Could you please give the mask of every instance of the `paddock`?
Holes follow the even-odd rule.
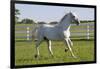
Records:
[[[16,53],[15,58],[15,64],[18,65],[23,65],[38,64],[46,64],[55,63],[74,62],[78,62],[93,61],[94,59],[94,31],[95,33],[94,28],[94,24],[93,22],[91,23],[83,23],[79,26],[72,25],[71,30],[71,38],[74,44],[73,48],[72,48],[78,58],[76,59],[72,58],[70,52],[69,54],[69,50],[66,54],[66,52],[64,52],[64,47],[65,49],[64,43],[61,41],[53,41],[52,44],[53,42],[52,47],[53,52],[54,50],[54,55],[56,55],[52,58],[49,54],[49,53],[47,49],[47,46],[45,42],[42,43],[40,47],[41,55],[40,54],[41,58],[37,60],[34,58],[35,50],[35,45],[33,40],[32,42],[31,34],[33,26],[34,25],[28,24],[19,24],[15,25],[15,55]],[[45,54],[42,53],[46,52],[45,53]]]

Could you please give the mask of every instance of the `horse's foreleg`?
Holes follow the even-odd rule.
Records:
[[[73,57],[76,58],[76,57],[73,52],[71,47],[70,46],[70,45],[68,41],[68,39],[65,39],[67,45]]]
[[[51,40],[47,40],[48,48],[49,51],[52,56],[53,56],[53,53],[51,47]]]
[[[65,47],[65,52],[69,51],[68,50],[68,47],[66,45]],[[63,42],[66,44],[66,41]]]
[[[68,40],[71,46],[73,46],[73,43],[69,37]]]

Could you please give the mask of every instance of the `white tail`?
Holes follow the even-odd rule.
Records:
[[[32,40],[36,41],[37,39],[36,40],[38,28],[37,30],[38,27],[38,24],[36,23],[32,25],[35,25],[33,26],[32,35]]]
[[[44,25],[41,23],[35,23],[33,27],[32,34],[32,40],[37,41],[38,28]]]

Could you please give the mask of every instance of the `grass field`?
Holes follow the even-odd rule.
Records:
[[[37,59],[34,57],[35,53],[35,47],[34,42],[21,41],[20,43],[20,41],[16,41],[15,46],[15,64],[18,65],[30,65],[41,64],[45,64],[58,63],[62,63],[77,62],[92,61],[94,61],[94,40],[73,40],[73,44],[74,44],[73,48],[72,48],[74,52],[77,57],[76,59],[72,57],[70,52],[69,51],[65,52],[64,49],[65,51],[65,46],[64,42],[60,41],[52,41],[52,48],[54,55],[54,57],[51,57],[48,51],[47,45],[44,41],[40,46],[40,56],[42,56],[38,59]]]

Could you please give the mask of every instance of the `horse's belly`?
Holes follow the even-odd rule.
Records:
[[[64,39],[58,36],[51,36],[53,37],[47,36],[47,39],[52,40],[62,40]]]
[[[62,37],[60,35],[62,34],[59,34],[60,31],[53,29],[48,29],[50,30],[46,30],[44,31],[44,35],[47,39],[54,40],[62,40]]]

